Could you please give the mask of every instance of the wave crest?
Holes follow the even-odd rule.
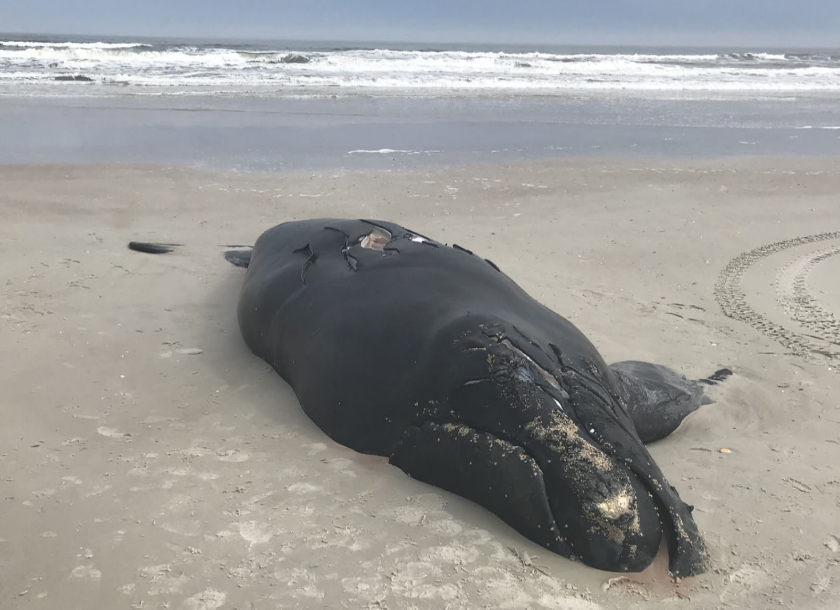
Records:
[[[149,44],[141,42],[74,42],[0,41],[0,82],[26,84],[35,81],[66,80],[66,76],[82,74],[96,82],[91,89],[118,85],[142,89],[165,88],[170,92],[217,86],[254,90],[291,91],[338,88],[358,89],[466,92],[484,90],[543,94],[568,90],[705,91],[758,91],[769,92],[840,91],[840,57],[829,55],[785,54],[761,52],[683,53],[573,53],[443,50],[395,50],[386,48],[321,50],[286,48],[250,48],[246,45]]]

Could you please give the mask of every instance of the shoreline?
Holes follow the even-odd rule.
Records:
[[[488,163],[598,157],[641,159],[658,156],[684,160],[726,157],[835,157],[840,149],[840,131],[832,99],[788,101],[641,100],[623,99],[506,100],[490,99],[449,100],[352,98],[307,100],[239,98],[118,98],[18,99],[0,98],[0,131],[6,136],[0,146],[0,163],[155,163],[276,172],[293,170],[360,169],[405,169]]]
[[[106,162],[76,163],[72,162],[52,163],[0,163],[0,172],[70,172],[93,173],[113,171],[176,172],[193,173],[197,176],[222,177],[268,181],[298,180],[329,177],[366,176],[371,178],[380,174],[405,178],[417,178],[428,174],[465,173],[472,171],[486,173],[497,168],[502,168],[507,171],[538,171],[592,169],[605,170],[609,173],[621,171],[636,172],[647,171],[725,174],[741,171],[786,174],[801,173],[810,176],[840,172],[840,153],[829,156],[756,155],[673,158],[664,154],[633,157],[600,155],[596,154],[544,159],[487,160],[473,163],[430,165],[411,167],[338,167],[300,168],[277,171],[189,165],[181,163],[142,162],[138,163]]]
[[[840,437],[836,360],[815,352],[799,356],[763,330],[764,319],[802,337],[816,332],[791,305],[803,284],[812,303],[840,318],[835,257],[822,258],[840,239],[793,244],[792,240],[840,230],[836,200],[840,187],[840,158],[772,158],[641,161],[600,157],[409,169],[324,170],[271,173],[202,170],[176,165],[0,165],[0,264],[5,282],[0,304],[0,470],[5,527],[0,525],[0,607],[64,608],[69,598],[84,606],[168,605],[192,608],[364,605],[598,609],[657,608],[666,600],[699,610],[725,603],[750,607],[772,600],[786,607],[827,610],[838,596],[840,547],[835,523]],[[724,366],[736,372],[673,435],[650,446],[652,455],[694,513],[712,555],[712,570],[677,584],[669,582],[661,562],[642,575],[603,573],[541,551],[473,503],[412,480],[387,464],[334,444],[305,417],[288,385],[244,347],[234,313],[242,274],[224,261],[222,243],[252,243],[261,232],[280,221],[308,216],[387,218],[447,243],[456,242],[490,259],[538,300],[574,322],[610,362],[627,359],[655,361],[696,379]],[[760,319],[727,317],[721,308],[718,286],[734,290]],[[149,256],[127,251],[131,239],[170,241],[186,244],[169,256]],[[726,274],[730,261],[771,243],[779,247]]]

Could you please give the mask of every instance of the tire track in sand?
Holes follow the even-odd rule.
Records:
[[[835,246],[799,257],[782,269],[777,276],[776,282],[777,300],[783,308],[786,315],[821,339],[834,344],[840,347],[840,320],[829,310],[820,305],[808,290],[808,277],[816,265],[840,253],[840,246]]]
[[[840,324],[832,313],[822,308],[808,291],[807,278],[811,270],[820,262],[840,253],[840,245],[801,256],[778,272],[776,278],[776,298],[792,321],[813,332],[813,334],[804,333],[771,320],[750,305],[742,284],[745,274],[758,262],[770,256],[793,248],[826,241],[840,240],[840,230],[774,242],[745,252],[733,258],[722,270],[714,288],[715,298],[726,316],[745,323],[784,346],[796,355],[810,361],[827,360],[835,364],[840,355],[832,347],[840,336]]]

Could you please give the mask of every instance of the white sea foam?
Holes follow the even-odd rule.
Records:
[[[409,153],[414,152],[409,150],[400,150],[396,149],[382,148],[384,149],[372,150],[367,150],[361,149],[349,151],[348,154],[380,154],[403,153]]]
[[[78,49],[90,49],[94,48],[109,49],[146,48],[151,48],[152,45],[141,43],[106,43],[102,42],[88,43],[58,42],[41,42],[19,41],[0,41],[0,47],[42,48],[49,47],[55,48]]]
[[[779,93],[817,91],[840,92],[840,58],[826,55],[785,55],[760,52],[708,54],[557,54],[541,52],[425,51],[379,49],[306,51],[292,48],[250,49],[168,44],[85,42],[0,41],[0,94],[27,94],[28,90],[44,94],[72,91],[86,94],[133,93],[186,93],[201,89],[280,94],[333,91],[385,93],[423,91],[433,94],[495,92],[527,95],[561,93],[565,91],[638,91],[745,92]],[[72,82],[56,82],[57,78],[80,75],[94,80],[93,86],[81,88]],[[33,82],[43,85],[33,90]]]
[[[348,155],[359,154],[405,154],[409,155],[432,154],[440,153],[442,151],[436,150],[413,150],[397,149],[384,148],[380,149],[372,150],[361,149],[348,151]]]

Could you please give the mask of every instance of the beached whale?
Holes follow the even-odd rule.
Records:
[[[628,361],[608,366],[590,341],[570,322],[533,299],[494,264],[456,245],[450,247],[387,221],[320,219],[283,223],[262,233],[251,251],[228,251],[228,260],[247,269],[238,306],[238,320],[245,342],[292,386],[305,413],[332,439],[357,451],[382,456],[413,477],[478,502],[534,542],[554,552],[608,571],[641,571],[653,561],[664,535],[668,545],[670,573],[679,578],[704,571],[708,554],[690,511],[655,463],[643,443],[665,437],[705,401],[701,383],[715,383],[731,373],[726,368],[701,381],[691,381],[660,365]],[[165,253],[171,244],[133,244],[134,250]]]

